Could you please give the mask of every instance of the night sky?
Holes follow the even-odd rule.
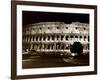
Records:
[[[28,11],[23,11],[22,13],[23,25],[26,25],[39,22],[48,22],[46,21],[53,22],[58,22],[56,21],[68,23],[75,22],[89,23],[89,14],[83,14],[69,13],[60,13],[46,12],[42,12]]]

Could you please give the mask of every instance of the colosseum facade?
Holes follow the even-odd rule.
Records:
[[[40,55],[47,54],[52,54],[57,55],[55,54],[66,55],[71,54],[70,47],[74,42],[80,42],[83,46],[83,54],[89,53],[89,24],[87,23],[73,22],[69,24],[68,22],[68,24],[63,22],[40,22],[36,23],[27,25],[23,28],[22,44],[22,47],[23,51],[27,51],[28,52],[32,50],[36,51],[38,55],[39,53]]]

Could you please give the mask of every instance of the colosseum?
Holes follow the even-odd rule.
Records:
[[[87,23],[74,22],[70,23],[60,22],[37,22],[39,23],[30,24],[25,26],[25,28],[23,28],[22,45],[23,52],[29,52],[33,50],[35,53],[33,54],[42,55],[46,55],[44,54],[49,55],[47,54],[56,55],[65,55],[63,56],[71,55],[70,46],[75,42],[80,42],[83,46],[83,53],[81,54],[85,54],[89,53],[89,24]]]

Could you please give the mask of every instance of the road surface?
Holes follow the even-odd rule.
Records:
[[[23,69],[28,68],[40,68],[53,67],[62,67],[75,66],[84,66],[89,65],[89,60],[87,59],[76,59],[72,57],[67,58],[55,57],[44,57],[36,56],[32,56],[27,58],[26,58],[22,60],[22,68],[25,68]]]

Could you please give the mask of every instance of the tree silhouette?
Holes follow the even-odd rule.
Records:
[[[79,42],[74,42],[73,45],[70,46],[70,51],[73,53],[77,53],[78,55],[82,54],[83,50],[83,47],[81,43]]]

